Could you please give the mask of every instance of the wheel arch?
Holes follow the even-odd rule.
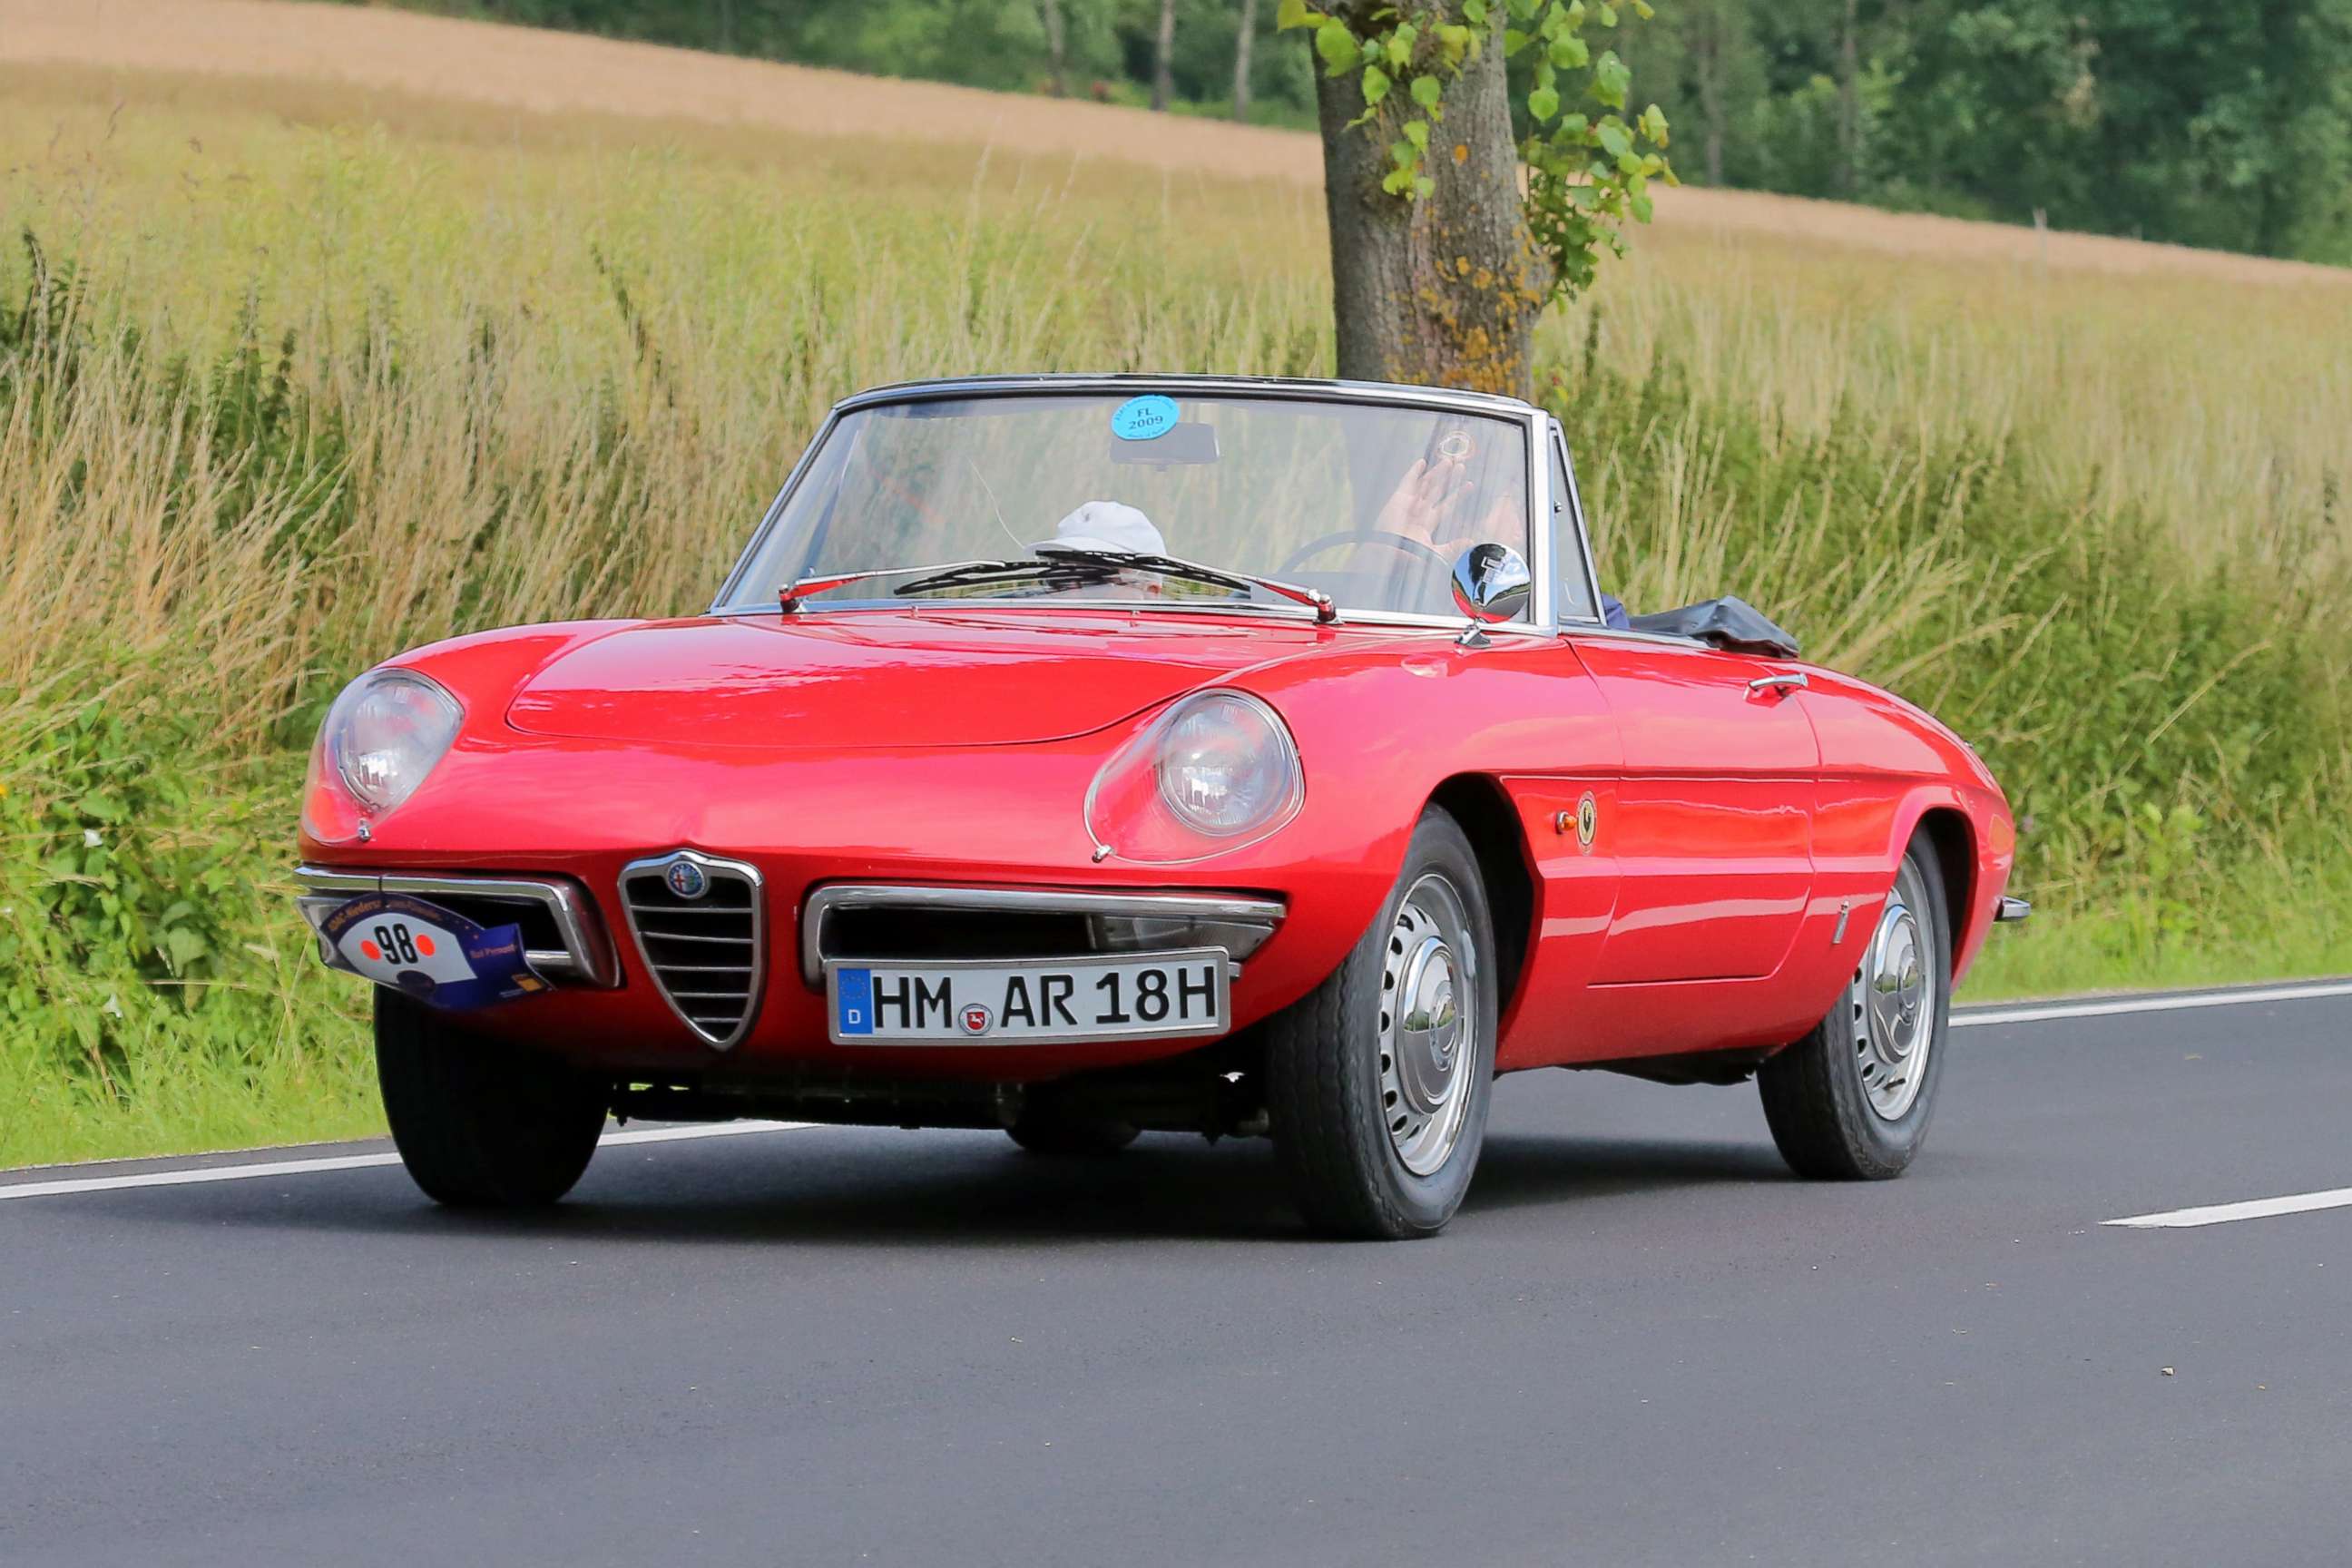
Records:
[[[1973,887],[1977,872],[1976,832],[1966,813],[1955,805],[1932,805],[1919,814],[1903,840],[1906,847],[1914,837],[1926,836],[1935,854],[1943,884],[1950,937],[1948,959],[1957,977],[1975,908]]]
[[[1444,808],[1467,836],[1476,857],[1496,932],[1500,1015],[1507,1019],[1533,948],[1538,907],[1536,874],[1516,807],[1498,781],[1484,773],[1459,773],[1444,780],[1429,796],[1429,804]]]

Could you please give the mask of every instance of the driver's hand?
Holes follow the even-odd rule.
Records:
[[[1459,460],[1442,458],[1435,463],[1418,459],[1401,479],[1377,518],[1375,529],[1411,539],[1449,556],[1460,553],[1473,540],[1463,529],[1458,515],[1475,489]]]

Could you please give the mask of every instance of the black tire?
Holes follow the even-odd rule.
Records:
[[[1933,845],[1921,834],[1909,844],[1885,909],[1891,913],[1897,904],[1912,911],[1919,972],[1931,997],[1908,1014],[1928,1022],[1924,1063],[1906,1062],[1917,1081],[1906,1107],[1892,1117],[1874,1105],[1873,1097],[1907,1080],[1891,1074],[1870,1041],[1874,1019],[1865,984],[1883,927],[1864,932],[1861,969],[1815,1030],[1765,1062],[1757,1075],[1762,1103],[1775,1142],[1787,1163],[1801,1177],[1829,1180],[1882,1180],[1900,1176],[1916,1156],[1929,1124],[1948,1046],[1951,936],[1943,881]]]
[[[1491,1095],[1499,999],[1493,924],[1476,859],[1468,839],[1447,813],[1433,805],[1415,826],[1398,880],[1380,915],[1338,970],[1314,992],[1270,1021],[1267,1044],[1266,1090],[1272,1133],[1298,1204],[1312,1227],[1328,1236],[1367,1239],[1400,1239],[1433,1235],[1453,1217],[1468,1189],[1483,1142]],[[1468,935],[1469,953],[1454,958],[1453,980],[1467,974],[1468,1010],[1455,995],[1454,1016],[1469,1022],[1471,1037],[1454,1046],[1447,1075],[1464,1073],[1458,1126],[1434,1168],[1421,1173],[1411,1168],[1391,1131],[1391,1090],[1384,1082],[1383,1003],[1407,900],[1433,877],[1452,891]]]
[[[573,1187],[595,1151],[609,1108],[608,1086],[534,1054],[467,1034],[449,1017],[381,987],[375,994],[374,1028],[379,1081],[392,1135],[412,1180],[434,1201],[448,1206],[519,1208],[551,1205]]]
[[[1007,1132],[1012,1141],[1031,1154],[1053,1157],[1108,1157],[1135,1142],[1139,1131],[1130,1123],[1109,1117],[1072,1112],[1050,1100],[1030,1098]]]

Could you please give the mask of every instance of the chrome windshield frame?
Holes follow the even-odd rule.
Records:
[[[738,602],[744,575],[776,528],[839,423],[849,414],[881,405],[988,396],[1108,395],[1159,392],[1171,396],[1350,404],[1470,414],[1513,422],[1521,428],[1528,467],[1526,489],[1535,593],[1528,620],[1497,625],[1489,631],[1557,634],[1556,577],[1559,543],[1551,504],[1548,442],[1558,425],[1544,411],[1519,400],[1495,395],[1389,384],[1248,376],[1055,374],[978,376],[895,384],[861,391],[835,404],[771,502],[706,613],[716,617],[782,614],[775,601]],[[1460,625],[1458,620],[1414,614],[1359,610],[1341,605],[1337,625],[1389,626]],[[1180,607],[1160,600],[1090,601],[1082,606],[1089,610],[1120,609],[1161,613]],[[881,607],[874,601],[802,602],[800,614]],[[988,600],[894,600],[899,609],[950,603],[961,607],[998,604]],[[1286,610],[1309,619],[1311,611],[1253,604],[1253,610]],[[1571,509],[1581,527],[1581,508],[1571,500]],[[1585,550],[1586,572],[1591,573],[1590,549]]]

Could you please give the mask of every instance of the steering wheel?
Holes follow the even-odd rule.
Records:
[[[1287,557],[1277,570],[1277,574],[1288,574],[1317,555],[1343,545],[1370,543],[1381,545],[1410,556],[1420,557],[1450,575],[1454,563],[1433,547],[1411,536],[1386,530],[1370,529],[1359,531],[1344,531],[1329,533],[1308,542]]]

